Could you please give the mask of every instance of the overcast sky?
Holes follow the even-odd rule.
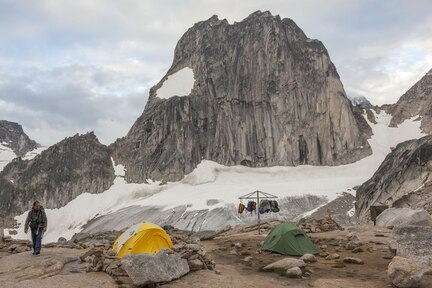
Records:
[[[29,136],[44,145],[50,145],[78,132],[94,131],[101,141],[107,145],[125,134],[143,110],[148,96],[148,89],[162,78],[171,64],[176,43],[183,33],[196,22],[207,19],[216,14],[221,19],[226,18],[229,22],[240,21],[256,10],[269,10],[272,14],[293,19],[309,37],[321,40],[327,48],[349,95],[364,95],[374,104],[393,103],[432,67],[432,4],[431,0],[384,1],[351,0],[301,1],[209,0],[205,1],[87,0],[76,1],[64,0],[0,0],[0,118],[21,123]]]

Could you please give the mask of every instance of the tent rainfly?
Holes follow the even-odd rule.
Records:
[[[266,238],[262,247],[262,250],[274,252],[279,253],[284,255],[297,256],[301,256],[308,253],[313,254],[319,254],[318,250],[304,231],[292,224],[287,223],[283,223],[274,227]]]
[[[113,246],[113,250],[117,253],[117,257],[120,258],[128,254],[155,254],[159,253],[161,248],[167,249],[171,249],[173,244],[168,234],[159,226],[155,224],[149,223],[141,223],[132,226],[129,228],[118,237]]]

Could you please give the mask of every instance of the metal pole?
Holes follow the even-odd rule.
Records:
[[[257,191],[257,206],[258,222],[258,231],[260,235],[260,214],[259,210],[260,206],[259,193],[259,191]]]

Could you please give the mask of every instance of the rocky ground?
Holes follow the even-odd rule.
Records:
[[[269,230],[278,223],[268,223],[263,225],[262,233],[258,236],[257,225],[242,226],[217,234],[211,232],[190,236],[178,231],[168,229],[173,238],[174,246],[173,252],[164,252],[163,258],[176,258],[180,266],[184,266],[183,272],[187,275],[162,286],[179,288],[186,287],[329,287],[375,288],[390,287],[387,270],[394,254],[389,249],[389,243],[393,239],[391,230],[369,226],[355,226],[324,232],[311,233],[310,236],[322,254],[301,261],[293,257],[287,257],[272,253],[260,251],[261,244]],[[125,263],[117,259],[109,248],[116,234],[112,232],[96,235],[78,235],[71,241],[63,241],[45,246],[40,256],[32,256],[28,248],[28,243],[21,241],[16,242],[6,239],[6,243],[0,244],[0,282],[8,287],[57,287],[61,282],[63,287],[135,287],[132,280],[128,275]],[[432,275],[424,275],[421,281],[420,288],[432,287]],[[295,262],[289,278],[285,272],[291,264]],[[282,269],[271,269],[278,263],[282,263]],[[329,221],[317,221],[325,224]],[[147,263],[149,259],[141,259]]]

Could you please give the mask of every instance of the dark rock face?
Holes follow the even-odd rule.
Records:
[[[371,205],[387,205],[396,207],[423,208],[431,213],[432,185],[432,136],[425,136],[423,138],[404,142],[398,145],[385,159],[371,179],[366,182],[357,190],[356,199],[356,216],[363,221],[370,219],[370,214],[369,210]]]
[[[127,167],[126,180],[132,182],[143,182],[148,178],[170,181],[178,180],[193,170],[202,159],[212,160],[224,165],[244,165],[258,167],[279,165],[292,166],[303,164],[320,165],[336,165],[354,162],[372,153],[370,147],[360,131],[336,69],[330,59],[327,51],[320,41],[309,39],[292,20],[273,16],[268,12],[256,12],[241,22],[231,25],[225,20],[220,20],[215,16],[206,21],[197,23],[183,35],[176,47],[173,64],[164,78],[150,90],[150,97],[143,114],[135,123],[127,135],[112,145],[114,159]],[[167,77],[186,67],[193,69],[195,81],[192,91],[188,96],[163,99],[156,96]]]
[[[364,117],[365,114],[366,116],[370,122],[375,124],[377,123],[375,119],[372,120],[374,121],[371,121],[370,115],[371,113],[373,118],[373,114],[370,109],[365,109],[361,108],[358,106],[354,107],[353,108],[353,115],[354,115],[357,126],[360,132],[361,137],[365,139],[370,139],[373,134],[372,128],[371,128],[367,122]]]
[[[432,134],[432,69],[427,74],[412,87],[403,95],[401,97],[396,104],[388,106],[386,110],[393,116],[389,125],[394,127],[400,124],[407,119],[419,115],[421,120],[421,127],[422,131],[428,134]]]
[[[24,160],[17,158],[7,165],[0,174],[0,226],[2,225],[1,221],[21,213],[31,208],[32,201],[39,200],[47,208],[60,208],[82,193],[101,193],[111,186],[115,177],[114,170],[110,156],[108,147],[101,144],[93,133],[83,135],[76,135],[66,139],[50,147],[31,160]]]
[[[14,151],[17,156],[21,157],[25,155],[26,153],[39,147],[37,143],[29,138],[24,132],[22,126],[17,123],[11,122],[4,120],[0,120],[0,143],[6,143],[2,145],[7,146]]]

